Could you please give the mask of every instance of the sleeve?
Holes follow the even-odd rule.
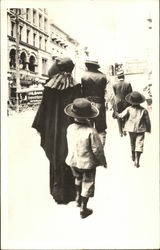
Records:
[[[91,148],[93,153],[99,165],[106,165],[106,161],[103,148],[100,138],[97,132],[95,131],[94,131],[90,134]]]
[[[128,94],[132,92],[133,91],[132,88],[131,83],[129,83],[128,90]]]
[[[151,123],[148,112],[146,109],[144,112],[144,117],[146,125],[146,128],[148,129],[145,131],[150,133],[151,131]]]
[[[110,105],[110,109],[114,107],[114,98],[113,87],[112,87],[110,82],[108,82],[105,90],[105,102]]]
[[[104,97],[106,103],[106,91],[108,83],[108,81],[106,77],[107,76],[103,74],[101,80],[101,85],[104,92]]]
[[[128,106],[124,111],[118,114],[115,114],[119,117],[118,118],[124,119],[125,118],[129,115],[129,111]]]
[[[116,94],[116,89],[114,84],[113,86],[113,92],[115,96]]]

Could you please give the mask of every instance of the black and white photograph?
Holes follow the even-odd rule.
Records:
[[[1,0],[1,7],[1,246],[1,250],[24,249],[84,249],[160,249],[160,228],[159,179],[159,39],[159,0],[71,0],[21,1]]]

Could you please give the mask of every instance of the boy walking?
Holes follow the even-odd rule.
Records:
[[[99,136],[96,130],[90,124],[90,119],[94,118],[98,116],[99,112],[97,108],[91,104],[91,102],[84,98],[77,98],[71,104],[67,105],[64,111],[67,115],[74,118],[74,123],[70,125],[67,129],[67,133],[68,153],[66,160],[67,165],[71,167],[73,174],[75,178],[76,196],[76,203],[80,208],[80,214],[81,218],[85,218],[93,213],[92,209],[87,208],[87,205],[89,198],[94,196],[95,183],[96,167],[101,165],[102,166],[107,167],[106,159],[105,159],[103,147]]]
[[[126,96],[126,101],[132,105],[128,107],[121,113],[120,114],[116,113],[116,117],[117,116],[122,119],[126,118],[127,119],[125,123],[124,130],[129,132],[131,147],[132,155],[132,159],[135,163],[136,168],[140,167],[140,162],[139,164],[141,154],[143,153],[144,140],[145,136],[145,132],[151,132],[151,124],[149,116],[148,111],[139,104],[145,101],[145,97],[143,95],[136,91],[134,91]]]

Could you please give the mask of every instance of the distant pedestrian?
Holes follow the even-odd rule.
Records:
[[[50,69],[48,73],[49,75],[49,79],[45,85],[43,95],[42,101],[33,122],[32,127],[36,129],[40,133],[41,141],[40,143],[45,152],[50,164],[49,177],[50,175],[50,193],[58,204],[66,204],[71,201],[75,200],[75,191],[74,178],[71,169],[66,165],[65,161],[67,154],[67,149],[66,130],[69,124],[73,122],[72,120],[64,114],[64,109],[66,105],[70,103],[76,98],[81,97],[81,85],[76,83],[72,76],[72,71],[74,67],[74,63],[71,59],[66,57],[62,58],[57,57]]]
[[[129,132],[131,147],[132,155],[132,159],[135,163],[136,168],[140,167],[140,157],[143,152],[145,133],[146,132],[151,132],[151,124],[149,116],[147,109],[146,109],[139,104],[145,101],[145,97],[143,95],[136,91],[134,91],[126,96],[126,101],[132,105],[128,107],[120,114],[117,113],[117,117],[121,119],[126,119],[125,125],[124,128],[125,131]]]
[[[152,109],[152,83],[149,83],[148,85],[144,87],[143,92],[144,95],[146,100],[147,106],[148,111],[150,112]]]
[[[130,104],[126,102],[125,98],[128,94],[132,92],[132,88],[131,84],[125,81],[124,71],[122,70],[117,73],[118,81],[118,82],[113,85],[113,91],[115,96],[115,100],[114,107],[115,112],[121,113],[126,107],[130,106]],[[118,125],[119,131],[120,136],[126,135],[126,132],[123,130],[124,126],[124,121],[120,120],[122,119],[117,118]],[[114,115],[114,111],[113,114],[113,118],[115,118]]]
[[[100,136],[103,145],[105,144],[106,134],[107,125],[106,120],[106,109],[105,105],[106,105],[105,99],[105,95],[107,83],[107,79],[105,75],[101,71],[97,70],[101,67],[100,66],[96,60],[88,60],[85,62],[86,68],[86,70],[81,80],[82,86],[82,95],[90,101],[94,103],[94,105],[98,108],[99,112],[99,116],[94,119],[94,124],[96,129]]]
[[[95,106],[91,104],[91,102],[84,98],[79,98],[72,101],[74,102],[65,107],[65,113],[69,116],[74,118],[74,123],[70,125],[67,130],[68,154],[66,159],[66,163],[71,167],[73,174],[75,178],[76,196],[76,202],[80,209],[80,214],[81,218],[85,218],[93,213],[92,209],[87,208],[87,205],[89,198],[94,196],[96,166],[102,166],[106,167],[107,165],[102,144],[99,136],[95,128],[90,125],[90,119],[93,119],[98,116],[99,112]]]

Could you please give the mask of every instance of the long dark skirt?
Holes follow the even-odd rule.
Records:
[[[59,90],[47,88],[44,90],[42,102],[36,115],[32,127],[34,128],[40,133],[41,139],[41,145],[45,152],[48,159],[50,163],[50,192],[53,197],[57,203],[65,204],[75,199],[75,191],[74,178],[71,171],[70,167],[65,164],[65,160],[68,152],[66,134],[67,127],[73,122],[64,112],[65,106],[72,102],[75,98],[80,97],[80,85],[76,85],[75,87],[65,89],[61,91]]]
[[[75,200],[75,187],[74,178],[71,171],[70,167],[68,166],[65,163],[60,166],[59,165],[59,169],[55,170],[55,168],[51,163],[50,166],[50,192],[51,194],[54,198],[57,203],[62,204],[66,204],[71,201]]]

